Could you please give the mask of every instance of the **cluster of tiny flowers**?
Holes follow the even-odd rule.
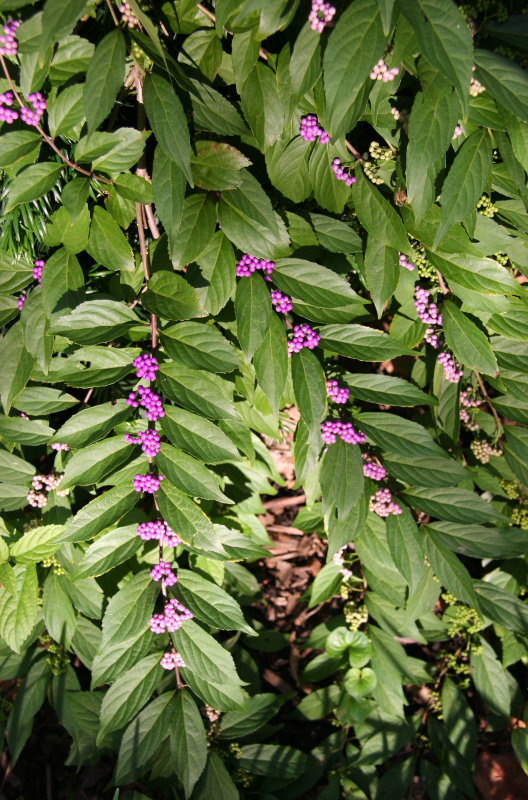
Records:
[[[472,97],[476,97],[485,91],[485,87],[477,80],[473,77],[470,84],[469,93]]]
[[[126,441],[132,444],[140,444],[144,453],[150,458],[155,457],[159,451],[160,447],[160,438],[158,432],[152,429],[148,429],[145,431],[139,432],[137,438],[130,434],[125,434]]]
[[[278,313],[287,313],[292,310],[292,302],[290,298],[286,295],[277,290],[271,290],[271,300],[272,304],[275,308]]]
[[[236,273],[237,277],[249,277],[255,270],[263,270],[265,280],[270,281],[275,264],[273,261],[266,259],[259,259],[258,257],[248,254],[244,254],[238,262],[236,266]]]
[[[491,456],[496,456],[498,457],[502,455],[502,450],[493,448],[487,440],[483,439],[474,439],[470,446],[471,450],[478,461],[484,464],[488,463]]]
[[[51,449],[57,451],[68,451],[71,449],[70,448],[67,444],[63,443],[52,443],[51,445]]]
[[[174,632],[179,629],[184,622],[193,618],[193,614],[177,600],[173,598],[168,601],[165,607],[163,614],[154,614],[150,621],[150,628],[153,633],[160,634],[166,631],[170,632]]]
[[[330,139],[326,131],[319,125],[317,116],[313,114],[309,114],[302,117],[300,125],[300,135],[303,140],[313,142],[319,136],[319,143],[324,144],[329,143]]]
[[[63,474],[56,475],[51,473],[47,475],[36,474],[32,480],[32,487],[27,496],[27,501],[30,506],[37,508],[42,508],[46,506],[48,497],[44,492],[49,492],[58,489],[63,477]],[[69,492],[66,491],[62,493],[57,491],[58,495],[63,496]]]
[[[399,251],[399,265],[409,270],[410,271],[414,271],[415,267],[415,265],[407,260],[404,254]]]
[[[336,380],[328,380],[327,383],[327,396],[331,399],[338,404],[342,404],[347,402],[349,398],[349,389],[344,387],[339,387]]]
[[[395,67],[391,69],[388,68],[383,59],[380,59],[374,67],[370,74],[370,78],[374,80],[381,80],[384,82],[388,82],[394,79],[399,72],[399,68]]]
[[[163,668],[167,670],[171,670],[175,668],[185,668],[185,664],[180,653],[176,651],[170,652],[165,652],[160,660],[160,664]]]
[[[326,444],[334,444],[337,440],[337,435],[345,442],[351,444],[365,443],[365,437],[364,433],[355,430],[351,423],[347,422],[327,420],[321,424],[321,437]]]
[[[144,475],[138,474],[134,476],[133,482],[134,488],[136,492],[144,492],[153,494],[158,491],[161,480],[165,477],[163,475],[155,476],[148,473]]]
[[[375,494],[370,497],[369,510],[384,518],[389,516],[390,514],[397,515],[401,514],[402,510],[399,505],[392,500],[392,496],[389,489],[378,489]]]
[[[463,131],[462,127],[458,124],[455,127],[453,134],[452,139],[453,140],[457,138],[461,135],[462,135]]]
[[[483,194],[477,203],[476,207],[479,214],[491,218],[497,213],[498,209],[491,201],[489,197],[485,194]]]
[[[165,586],[172,586],[176,584],[177,580],[177,576],[173,573],[169,562],[161,561],[150,570],[150,576],[155,581],[162,581]]]
[[[131,29],[138,26],[139,22],[138,18],[134,14],[129,3],[125,1],[118,7],[122,17],[122,21]]]
[[[21,311],[25,302],[26,298],[26,296],[27,295],[23,294],[18,298],[17,302],[17,306],[19,311]]]
[[[47,503],[47,497],[45,494],[37,492],[32,488],[27,495],[27,501],[30,506],[37,508],[43,508]]]
[[[34,261],[33,275],[33,279],[38,281],[39,285],[41,282],[42,272],[45,265],[44,261],[40,259]]]
[[[3,94],[0,94],[0,122],[5,122],[9,124],[13,123],[18,117],[18,112],[10,108],[13,102],[13,96],[11,92],[7,92]]]
[[[21,106],[20,112],[21,120],[31,126],[37,126],[43,113],[46,108],[46,102],[40,91],[32,94],[28,95],[27,99],[32,108],[29,108],[25,106]]]
[[[308,17],[311,29],[319,33],[322,33],[326,25],[331,22],[337,10],[329,2],[325,2],[322,0],[312,0],[312,5],[310,13]]]
[[[136,388],[139,395],[139,402],[135,392],[130,393],[126,401],[128,405],[137,408],[139,404],[146,409],[146,416],[148,420],[154,422],[163,417],[164,413],[163,405],[160,396],[155,393],[148,387],[140,385]]]
[[[455,361],[452,355],[447,350],[438,354],[438,361],[443,368],[445,377],[450,383],[458,383],[463,375],[463,369],[461,365]]]
[[[177,547],[181,542],[180,538],[178,537],[165,521],[160,520],[138,523],[137,534],[144,541],[154,540],[159,540],[160,544],[169,547]]]
[[[0,37],[0,55],[14,56],[17,52],[16,31],[21,24],[21,20],[7,20],[3,28],[3,33]]]
[[[333,563],[338,566],[341,574],[345,580],[353,577],[353,572],[349,569],[344,566],[345,562],[344,555],[346,551],[350,549],[353,545],[347,544],[340,548],[333,556]]]
[[[430,295],[429,291],[417,285],[415,288],[415,305],[418,316],[424,324],[442,326],[442,317],[435,303],[430,300]]]
[[[156,373],[159,368],[156,358],[146,353],[135,358],[132,365],[136,368],[136,374],[139,379],[143,379],[149,381],[154,381],[156,378]]]
[[[345,181],[346,186],[350,186],[356,182],[356,178],[348,173],[346,169],[342,167],[340,159],[336,157],[331,164],[331,168],[337,180]]]
[[[289,356],[300,351],[304,347],[312,350],[319,344],[320,336],[318,333],[311,329],[309,325],[304,324],[302,325],[295,325],[293,331],[293,337],[287,342],[288,354]]]
[[[386,470],[383,466],[372,461],[367,459],[367,455],[363,454],[363,458],[365,462],[363,466],[363,472],[365,477],[370,478],[376,481],[380,481],[385,479],[386,475]]]

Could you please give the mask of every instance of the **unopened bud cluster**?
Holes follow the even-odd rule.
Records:
[[[318,33],[322,33],[327,24],[331,22],[337,10],[330,3],[323,0],[312,0],[311,10],[308,17],[311,29]]]
[[[492,455],[497,457],[502,456],[502,450],[499,448],[493,448],[487,440],[483,439],[475,439],[470,443],[470,448],[473,454],[478,461],[484,464],[488,463]]]
[[[399,68],[395,67],[390,70],[382,58],[380,59],[374,67],[370,74],[370,78],[373,80],[381,80],[384,82],[388,82],[392,80],[397,76],[399,72]]]

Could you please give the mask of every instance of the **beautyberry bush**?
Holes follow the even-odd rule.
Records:
[[[98,766],[107,777],[104,797],[201,800],[475,798],[474,774],[482,752],[499,747],[510,751],[527,772],[528,548],[528,63],[528,14],[519,0],[458,4],[449,0],[316,0],[125,2],[110,0],[0,0],[0,364],[0,680],[6,689],[0,711],[8,771],[34,783],[29,797],[50,792],[24,765],[36,714],[51,715],[70,737],[69,768]],[[271,549],[262,499],[281,492],[302,506],[288,530],[316,535],[321,556],[309,565],[313,578],[291,614],[289,637],[265,621],[262,574]],[[291,446],[295,478],[287,486],[270,452],[278,441]],[[269,669],[269,654],[281,653],[282,676]],[[54,797],[71,796],[58,781]]]

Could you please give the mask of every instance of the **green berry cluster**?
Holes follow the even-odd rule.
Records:
[[[499,251],[499,252],[495,253],[493,257],[498,263],[504,266],[508,263],[508,257],[505,253]]]
[[[59,675],[64,674],[70,662],[68,654],[64,648],[47,634],[43,634],[39,639],[40,644],[46,649],[46,660],[51,672],[55,675]]]
[[[41,563],[43,567],[48,568],[53,567],[54,574],[61,575],[66,573],[66,571],[58,562],[55,556],[53,555],[43,559]]]
[[[438,278],[434,267],[428,260],[425,254],[425,248],[420,242],[411,242],[413,250],[413,255],[410,260],[415,264],[418,271],[419,276],[430,281],[434,284],[438,284]]]
[[[235,784],[240,786],[244,788],[249,788],[253,783],[256,777],[247,771],[240,768],[236,768],[231,774],[231,776]]]
[[[442,704],[439,691],[435,689],[431,689],[429,693],[428,699],[428,703],[429,709],[432,713],[440,719],[442,719]]]
[[[520,496],[518,485],[515,481],[507,481],[503,479],[498,479],[499,484],[506,494],[509,499],[518,499]]]
[[[498,210],[496,206],[493,205],[489,197],[485,194],[483,194],[477,203],[476,207],[478,212],[484,216],[491,218],[493,218],[495,214]]]
[[[495,456],[497,457],[502,455],[502,451],[497,448],[494,449],[487,440],[474,438],[470,445],[470,449],[477,460],[483,464],[485,464],[489,462],[491,456]]]
[[[358,606],[352,601],[348,601],[344,607],[344,614],[347,627],[351,630],[357,630],[368,621],[368,611],[364,605]]]
[[[469,606],[459,603],[454,595],[448,592],[444,592],[441,596],[447,607],[444,616],[448,621],[448,627],[447,631],[450,638],[461,637],[468,640],[482,629],[483,625],[482,620],[476,611]]]
[[[380,174],[380,166],[394,158],[394,153],[390,147],[384,148],[377,142],[372,141],[369,147],[370,160],[364,162],[363,166],[365,174],[374,184],[380,184],[384,182],[383,178]]]
[[[528,530],[528,508],[526,507],[518,506],[513,509],[511,518],[513,524],[518,525],[520,528]]]

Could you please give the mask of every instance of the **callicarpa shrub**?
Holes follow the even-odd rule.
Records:
[[[72,783],[95,765],[103,777],[98,797],[161,800],[361,800],[458,800],[477,797],[484,761],[498,752],[528,771],[526,692],[528,649],[528,292],[528,16],[521,0],[456,3],[451,0],[318,0],[119,2],[115,0],[0,0],[0,74],[0,401],[0,674],[5,796],[70,797]],[[292,539],[283,564],[302,575],[275,615],[288,585],[273,578],[276,528]],[[67,762],[39,775],[38,760],[50,728],[70,743]],[[296,511],[280,526],[268,526],[263,499],[277,495]],[[278,445],[291,451],[295,478],[284,478],[273,461]]]

